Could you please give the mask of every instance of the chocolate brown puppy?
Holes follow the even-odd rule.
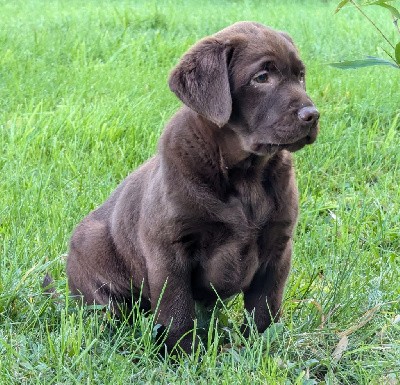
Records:
[[[189,353],[193,339],[188,333],[194,326],[196,300],[206,306],[214,306],[218,296],[224,299],[243,291],[245,309],[253,315],[258,331],[263,332],[278,315],[291,261],[292,237],[298,214],[298,199],[291,153],[313,142],[317,137],[319,113],[305,91],[305,69],[291,38],[286,34],[253,22],[239,22],[197,43],[183,57],[170,74],[169,86],[184,104],[166,126],[160,139],[157,153],[122,182],[104,204],[89,214],[77,227],[71,239],[67,265],[69,285],[72,293],[82,295],[85,303],[109,304],[117,311],[119,304],[129,305],[138,299],[144,309],[157,310],[157,322],[170,328],[165,344],[171,349],[179,340],[179,346]]]

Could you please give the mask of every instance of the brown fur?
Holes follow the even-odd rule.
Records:
[[[142,308],[155,310],[158,304],[157,322],[170,327],[166,343],[169,349],[194,325],[196,300],[209,307],[214,305],[218,296],[223,299],[243,291],[245,308],[253,317],[260,333],[278,316],[291,259],[292,238],[298,212],[298,199],[291,153],[314,141],[317,135],[319,114],[305,91],[303,75],[304,67],[289,36],[252,22],[240,22],[200,41],[186,53],[170,75],[169,84],[171,89],[185,104],[170,120],[160,140],[157,154],[125,179],[104,204],[89,214],[77,227],[71,239],[67,268],[70,290],[75,294],[81,294],[87,303],[130,305],[133,300],[140,300]],[[186,351],[191,351],[191,336],[180,339],[180,346]]]

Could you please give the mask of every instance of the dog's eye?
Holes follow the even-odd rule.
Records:
[[[299,80],[303,85],[305,82],[305,72],[303,71],[301,71],[299,75]]]
[[[268,72],[266,71],[260,71],[253,79],[254,81],[258,83],[266,83],[268,80]]]

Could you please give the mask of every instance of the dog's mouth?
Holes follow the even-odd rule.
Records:
[[[319,129],[318,125],[315,125],[309,132],[307,135],[299,139],[294,140],[293,142],[283,143],[272,143],[256,142],[252,144],[250,149],[252,153],[259,155],[264,155],[271,154],[284,149],[293,152],[298,150],[302,148],[307,145],[314,143],[316,139]]]

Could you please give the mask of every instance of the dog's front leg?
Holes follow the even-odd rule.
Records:
[[[250,287],[244,291],[244,303],[246,311],[253,316],[258,332],[263,332],[273,322],[279,318],[285,284],[289,273],[291,260],[291,242],[289,239],[282,253],[276,256],[265,265],[261,267],[254,277]],[[245,336],[249,336],[249,329],[246,317],[242,326],[242,331]]]
[[[194,326],[195,312],[195,306],[192,294],[190,279],[190,271],[189,266],[185,266],[175,260],[167,264],[162,264],[158,263],[148,267],[148,275],[151,297],[152,310],[155,314],[155,322],[162,325],[160,332],[167,330],[167,334],[165,343],[169,352],[172,350],[176,344],[186,352],[190,354],[192,347],[193,336],[191,332]]]

